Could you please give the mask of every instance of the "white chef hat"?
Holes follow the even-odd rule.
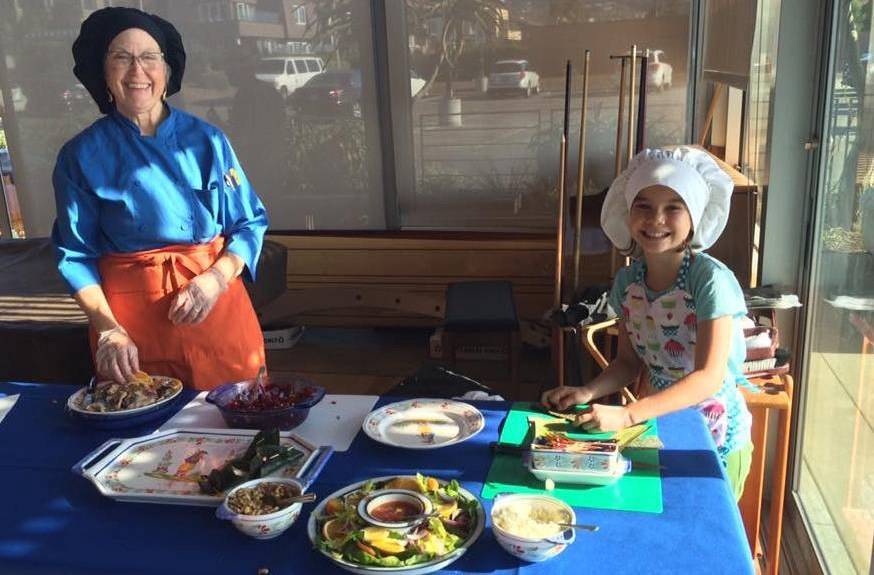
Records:
[[[640,191],[650,186],[659,185],[672,189],[683,199],[690,213],[694,232],[690,247],[696,250],[705,250],[714,244],[722,232],[728,220],[733,182],[706,151],[685,146],[672,149],[647,149],[640,152],[630,161],[628,166],[610,186],[602,208],[601,223],[603,230],[617,248],[624,250],[631,248],[631,237],[628,225],[629,211],[633,201]]]

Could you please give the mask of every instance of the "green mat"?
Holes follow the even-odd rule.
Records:
[[[662,497],[658,450],[625,448],[622,453],[626,458],[654,466],[646,469],[633,469],[614,484],[607,486],[589,486],[557,483],[554,490],[547,493],[575,507],[583,507],[654,513],[662,513]],[[491,499],[501,493],[545,493],[544,482],[534,477],[522,463],[520,455],[495,454],[481,494],[482,498]],[[528,427],[528,416],[548,417],[541,412],[533,410],[530,403],[516,402],[507,417],[500,436],[501,443],[519,444],[524,440]],[[591,439],[612,437],[612,433],[593,434],[569,430],[569,437]],[[641,437],[657,435],[657,425],[652,421],[652,428]]]

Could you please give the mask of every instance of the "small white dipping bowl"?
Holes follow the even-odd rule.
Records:
[[[576,535],[574,528],[566,528],[544,537],[528,536],[519,533],[527,526],[520,524],[516,532],[501,527],[496,519],[502,515],[502,510],[509,509],[516,507],[520,509],[537,507],[549,509],[556,514],[564,513],[566,520],[557,522],[573,524],[577,520],[572,508],[561,500],[545,495],[513,494],[497,496],[491,511],[492,528],[498,542],[508,553],[525,561],[532,562],[544,561],[559,554],[569,545],[575,541]],[[530,527],[532,520],[524,522]]]
[[[286,478],[266,477],[245,482],[235,487],[228,492],[223,503],[216,511],[216,516],[220,519],[231,521],[239,531],[256,539],[267,540],[277,537],[291,526],[300,514],[302,504],[297,502],[272,513],[261,515],[246,515],[237,513],[231,510],[228,504],[230,496],[240,489],[254,487],[262,483],[278,483],[293,486],[298,493],[304,493],[301,485],[297,480]]]
[[[433,509],[431,501],[425,496],[415,491],[402,489],[386,489],[373,492],[359,502],[358,507],[358,514],[366,522],[372,525],[403,532],[411,529],[423,521],[423,516],[431,513]],[[377,518],[373,514],[374,510],[383,505],[390,505],[394,503],[401,503],[417,509],[416,518],[394,521]]]

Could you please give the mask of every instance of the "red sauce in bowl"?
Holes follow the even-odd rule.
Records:
[[[421,506],[409,501],[398,500],[384,503],[373,508],[369,513],[376,520],[387,522],[396,522],[403,521],[411,517],[421,514],[422,510]]]

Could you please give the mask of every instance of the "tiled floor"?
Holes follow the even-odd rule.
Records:
[[[870,354],[829,352],[812,354],[808,366],[809,372],[802,452],[803,464],[799,494],[817,543],[831,573],[867,573],[871,564],[872,541],[874,534],[874,416],[874,357]]]

